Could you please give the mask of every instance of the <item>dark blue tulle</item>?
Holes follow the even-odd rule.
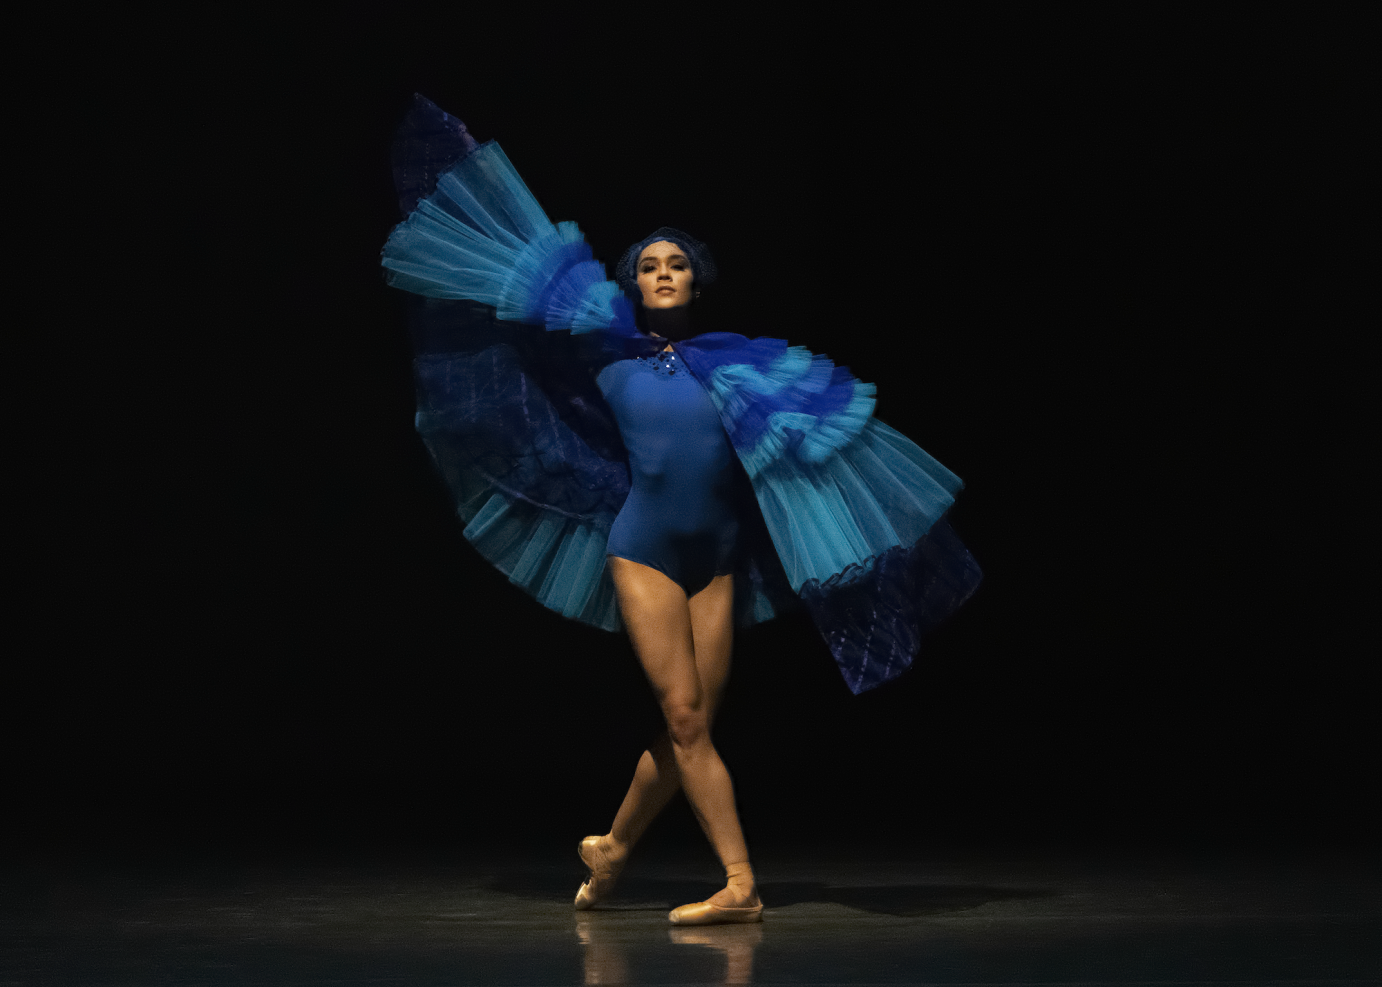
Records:
[[[857,695],[897,677],[910,666],[926,635],[970,598],[982,579],[980,568],[944,519],[937,521],[923,538],[911,546],[894,548],[871,560],[871,565],[845,571],[822,583],[811,579],[800,591],[849,688]]]
[[[415,378],[418,390],[418,426],[430,443],[443,441],[455,447],[451,461],[478,474],[494,489],[569,517],[610,525],[629,491],[627,460],[613,417],[588,372],[576,339],[495,320],[486,306],[477,303],[425,300],[415,319]]]
[[[410,321],[416,353],[415,374],[418,396],[417,428],[451,492],[467,538],[483,556],[546,607],[609,631],[622,626],[604,557],[608,531],[629,489],[626,455],[612,415],[589,374],[579,339],[497,321],[493,307],[475,302],[418,298],[413,302]]]
[[[401,214],[405,216],[412,212],[420,200],[432,194],[436,187],[438,178],[478,146],[462,122],[420,95],[415,94],[410,108],[397,132],[392,150],[392,166]]]
[[[709,383],[719,378],[726,384],[721,390],[742,389],[753,397],[739,402],[729,402],[721,409],[732,441],[741,454],[752,455],[773,438],[773,416],[783,411],[810,417],[812,428],[843,428],[830,448],[839,448],[854,437],[873,408],[873,386],[857,381],[846,367],[835,366],[827,357],[811,354],[802,347],[791,347],[785,340],[765,337],[752,339],[733,333],[707,333],[686,341],[688,363],[699,378]],[[806,432],[790,428],[783,430],[788,449],[800,452]]]

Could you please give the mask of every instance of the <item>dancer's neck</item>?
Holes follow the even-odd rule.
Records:
[[[683,305],[674,308],[662,309],[643,309],[646,330],[651,335],[661,337],[673,342],[683,340],[695,335],[696,331],[690,305]]]

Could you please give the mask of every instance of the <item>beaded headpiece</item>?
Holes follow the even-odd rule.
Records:
[[[664,226],[626,250],[616,268],[616,280],[626,295],[633,299],[641,301],[641,292],[637,284],[637,263],[644,249],[651,244],[663,241],[674,243],[685,253],[690,263],[696,287],[700,288],[713,282],[717,274],[717,268],[707,246],[680,230]]]

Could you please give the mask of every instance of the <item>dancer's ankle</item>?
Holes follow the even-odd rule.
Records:
[[[752,868],[748,861],[743,861],[725,865],[728,885],[732,887],[740,886],[753,887],[755,880]]]
[[[746,905],[754,904],[758,901],[756,882],[751,865],[746,861],[726,865],[727,885],[721,895],[734,901],[722,901],[721,904]]]

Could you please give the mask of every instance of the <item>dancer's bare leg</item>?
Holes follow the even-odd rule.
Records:
[[[682,787],[697,818],[730,877],[729,885],[710,900],[715,904],[734,907],[758,903],[757,895],[748,861],[748,853],[735,806],[731,778],[709,738],[709,695],[696,667],[695,644],[690,605],[682,588],[660,571],[627,560],[611,557],[609,561],[622,616],[636,653],[662,709]]]
[[[712,726],[728,678],[733,642],[733,588],[731,575],[722,575],[688,600],[696,668],[707,703],[708,726]],[[624,855],[639,840],[653,820],[682,787],[669,734],[664,729],[640,758],[633,779],[606,838],[614,852]]]

